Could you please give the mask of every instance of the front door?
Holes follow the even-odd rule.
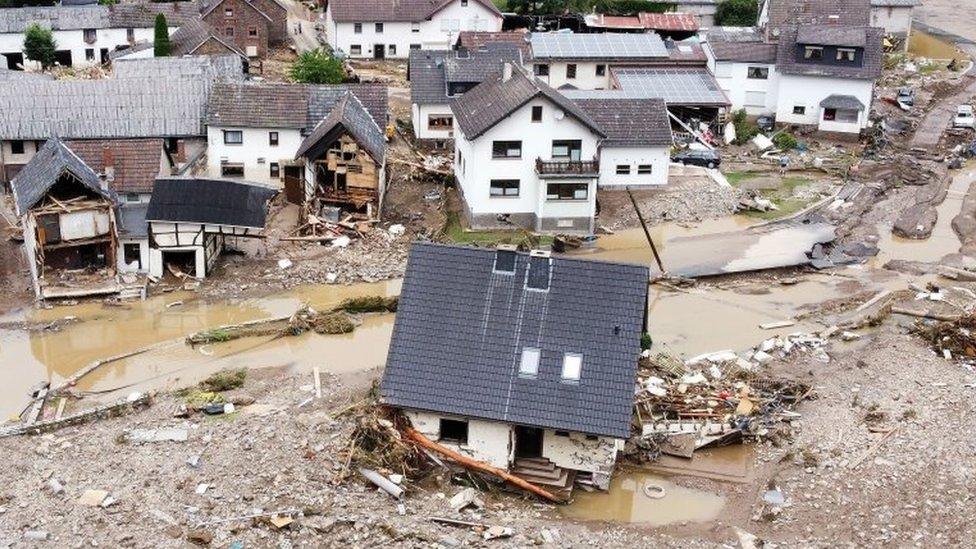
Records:
[[[520,426],[516,426],[514,430],[515,436],[515,454],[516,458],[537,458],[542,456],[543,430],[538,428]]]
[[[382,44],[375,44],[373,49],[374,53],[374,59],[385,59],[385,46]]]

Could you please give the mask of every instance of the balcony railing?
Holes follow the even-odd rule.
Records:
[[[580,175],[594,175],[599,173],[599,163],[597,159],[585,161],[579,160],[543,160],[537,157],[536,164],[536,172],[540,175],[563,175],[567,176]]]

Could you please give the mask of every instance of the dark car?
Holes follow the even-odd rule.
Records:
[[[764,115],[757,118],[757,125],[760,130],[764,132],[768,132],[772,131],[775,127],[775,117],[770,115]]]
[[[713,150],[699,150],[687,149],[672,155],[672,161],[686,165],[693,165],[711,168],[715,168],[719,166],[721,162],[721,158],[718,152]]]

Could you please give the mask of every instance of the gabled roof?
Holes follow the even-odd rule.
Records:
[[[51,137],[18,173],[11,182],[18,217],[23,215],[40,201],[65,173],[69,173],[82,185],[93,192],[115,202],[116,200],[114,193],[102,187],[100,177],[74,153],[57,137]]]
[[[361,103],[352,92],[345,91],[336,103],[329,115],[320,121],[308,136],[304,139],[295,155],[297,159],[318,148],[318,145],[331,143],[334,138],[338,137],[338,132],[346,131],[357,141],[378,164],[382,164],[385,158],[386,142],[383,131]]]
[[[185,222],[253,228],[264,228],[268,208],[267,203],[278,192],[273,189],[246,182],[223,179],[195,178],[173,178],[158,178],[155,182],[146,217],[146,221],[167,222]]]
[[[106,28],[110,26],[107,6],[95,5],[85,5],[83,6],[53,6],[6,8],[0,9],[0,33],[23,33],[27,27],[34,23],[53,30],[75,30],[87,28]]]
[[[865,26],[870,23],[870,0],[768,0],[768,16],[767,27],[774,31],[778,30],[782,32],[783,28],[800,25],[822,25]]]
[[[177,27],[198,17],[199,7],[196,1],[157,2],[141,0],[136,2],[122,2],[109,6],[109,20],[112,28],[126,28],[133,27],[150,28],[154,27],[156,15],[160,13],[164,14],[168,27]]]
[[[381,130],[385,128],[388,122],[389,113],[387,85],[375,83],[360,83],[358,84],[321,85],[309,85],[308,123],[305,131],[311,131],[322,119],[330,114],[341,97],[347,92],[351,92],[366,110]]]
[[[456,47],[472,50],[480,48],[488,44],[500,42],[510,43],[518,45],[526,58],[532,52],[528,41],[529,33],[524,30],[514,30],[512,31],[461,31],[458,36]]]
[[[211,4],[203,8],[200,13],[200,17],[203,18],[210,14],[215,9],[226,0],[216,0]],[[264,12],[260,7],[250,0],[243,0],[244,3],[256,11],[260,15],[270,22],[273,21],[272,17]]]
[[[866,44],[866,33],[862,27],[840,27],[816,25],[800,25],[797,30],[796,42],[802,44],[823,45],[864,48]]]
[[[521,49],[518,45],[507,42],[493,42],[474,49],[464,48],[446,51],[436,50],[411,50],[409,60],[409,74],[411,94],[411,102],[417,104],[445,104],[449,102],[448,87],[450,82],[479,83],[491,76],[500,74],[504,62],[522,65]]]
[[[411,247],[381,389],[382,402],[397,407],[625,439],[630,433],[635,377],[646,306],[648,269],[641,266],[563,258],[531,257],[524,253],[512,253],[514,265],[511,274],[494,271],[496,250],[415,243]],[[579,382],[565,382],[560,378],[565,353],[583,356]],[[537,374],[533,377],[518,374],[524,348],[541,350]],[[527,282],[545,281],[549,269],[548,291],[527,288]]]
[[[830,108],[863,111],[866,107],[857,97],[849,95],[833,94],[820,101],[820,106],[824,108]]]
[[[391,22],[395,21],[412,22],[418,22],[426,20],[452,3],[460,0],[330,0],[329,5],[333,20],[337,22]],[[472,0],[500,18],[502,14],[491,0]]]
[[[457,123],[467,139],[475,139],[530,101],[537,97],[544,97],[602,137],[603,132],[587,113],[565,96],[546,84],[526,74],[520,68],[513,68],[511,77],[505,80],[502,75],[491,77],[451,102],[451,108]]]
[[[109,183],[109,188],[118,193],[151,193],[155,179],[159,176],[162,169],[163,147],[163,140],[155,138],[147,139],[100,139],[67,141],[65,144],[94,171],[100,174],[105,172],[105,161],[106,151],[110,154],[113,165],[114,178]]]
[[[307,113],[309,94],[306,86],[298,84],[259,82],[223,82],[215,85],[208,108],[207,125],[238,127],[273,128],[288,128],[305,129],[307,124]]]
[[[608,147],[640,147],[669,146],[673,144],[669,115],[664,100],[659,98],[639,99],[605,99],[577,99],[576,103],[596,121],[606,135],[602,145]]]
[[[757,28],[717,27],[708,31],[707,35],[708,43],[716,60],[721,61],[747,62],[771,64],[775,63],[776,57],[777,43],[765,42],[763,33]]]
[[[232,42],[226,40],[209,24],[198,17],[184,23],[170,36],[172,48],[171,55],[177,57],[194,54],[200,47],[212,39],[225,47],[228,51],[245,58],[245,53]]]
[[[797,42],[797,27],[784,29],[780,36],[777,53],[777,70],[782,74],[847,78],[858,79],[875,79],[881,74],[883,53],[882,44],[884,30],[880,28],[868,27],[859,27],[854,30],[864,36],[864,51],[861,66],[806,62],[798,59]]]

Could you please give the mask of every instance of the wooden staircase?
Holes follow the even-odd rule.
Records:
[[[571,495],[577,471],[558,467],[547,458],[516,458],[510,471],[514,475],[543,488],[557,496],[568,499]]]

